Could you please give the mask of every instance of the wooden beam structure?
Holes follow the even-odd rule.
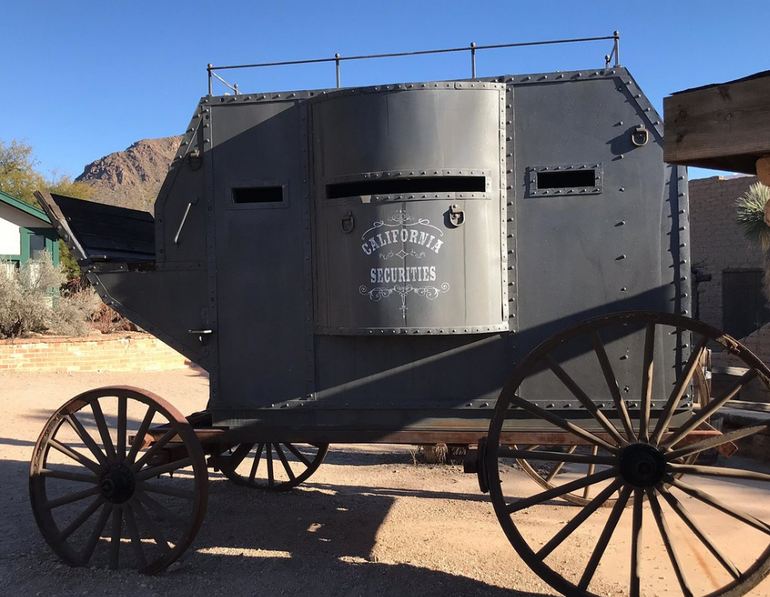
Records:
[[[765,71],[742,79],[678,92],[664,99],[665,129],[664,159],[669,163],[732,171],[758,175],[765,184],[770,184],[770,71]]]

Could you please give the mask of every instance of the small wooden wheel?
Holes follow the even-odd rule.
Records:
[[[486,451],[486,473],[495,512],[507,537],[523,560],[545,581],[564,595],[585,596],[617,591],[617,576],[628,579],[625,593],[633,597],[645,594],[733,596],[746,594],[770,573],[770,475],[745,468],[688,464],[690,457],[760,433],[770,433],[769,423],[720,434],[704,424],[754,379],[770,389],[770,370],[741,344],[711,327],[687,318],[662,313],[628,312],[597,318],[554,336],[533,350],[517,367],[501,393],[491,424]],[[570,434],[586,451],[539,451],[537,459],[594,466],[593,472],[542,491],[511,466],[517,458],[532,458],[528,451],[500,445],[504,423],[523,414],[544,420],[544,428]],[[696,410],[689,406],[688,389],[708,343],[718,343],[744,366],[745,372],[737,381]],[[565,415],[526,394],[532,387],[548,387],[582,405],[582,411],[564,408]],[[580,508],[557,500],[590,486],[596,490]]]
[[[218,456],[213,462],[228,479],[239,485],[273,491],[286,491],[300,484],[310,477],[319,467],[328,451],[329,444],[311,444],[282,442],[241,443],[230,452],[232,453]]]
[[[51,416],[36,443],[30,467],[29,489],[34,516],[45,539],[56,554],[72,566],[108,566],[113,569],[132,568],[145,573],[157,573],[177,559],[192,542],[204,518],[207,499],[207,473],[203,450],[193,430],[181,413],[163,399],[148,392],[130,387],[106,387],[88,391],[68,401]]]

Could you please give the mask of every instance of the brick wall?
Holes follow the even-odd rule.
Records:
[[[693,266],[701,268],[712,275],[712,281],[700,284],[700,320],[722,329],[722,272],[726,269],[749,268],[763,269],[764,265],[761,249],[758,244],[746,240],[741,229],[736,222],[735,200],[755,182],[757,177],[749,176],[719,177],[691,180],[689,186],[691,233],[691,257]]]
[[[191,364],[186,358],[150,334],[130,333],[70,338],[66,337],[40,337],[24,339],[12,339],[0,340],[0,371],[51,372],[85,372],[108,371],[124,372],[133,371],[159,371],[181,368]]]

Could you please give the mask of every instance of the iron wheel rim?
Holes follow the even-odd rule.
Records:
[[[647,326],[660,325],[689,330],[718,343],[731,354],[742,359],[766,386],[770,385],[770,370],[750,351],[734,339],[703,323],[684,317],[664,313],[633,311],[594,318],[550,338],[531,351],[517,367],[501,392],[490,426],[485,462],[491,498],[496,515],[507,537],[519,555],[537,575],[555,589],[566,595],[583,597],[597,594],[589,592],[591,577],[585,587],[571,581],[544,561],[556,547],[541,558],[514,523],[511,509],[517,506],[508,503],[503,493],[498,465],[502,427],[511,404],[523,400],[516,396],[516,391],[532,369],[555,345],[566,337],[572,337],[589,332],[602,325],[643,323]],[[708,597],[742,595],[756,586],[770,573],[770,544],[757,557],[753,564],[732,581],[707,594]],[[634,508],[632,532],[637,525],[635,512],[643,512],[644,501],[652,496],[653,501],[661,495],[656,486],[650,490],[634,488],[614,473],[610,478],[617,484],[623,500],[633,500]],[[669,474],[659,486],[669,486],[677,483]],[[629,594],[638,596],[638,586],[633,589],[633,577],[629,584]],[[648,513],[647,519],[653,518],[657,527],[662,527],[655,512],[651,518]],[[720,408],[712,402],[705,410],[712,408],[714,412]],[[626,504],[618,507],[620,517]],[[614,526],[609,533],[616,532]],[[632,560],[631,569],[635,567]]]

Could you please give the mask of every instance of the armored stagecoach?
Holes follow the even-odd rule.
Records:
[[[154,215],[45,193],[37,196],[103,301],[207,370],[211,379],[209,407],[186,417],[157,395],[128,386],[95,389],[75,397],[50,417],[35,448],[29,480],[33,509],[43,535],[55,552],[71,565],[107,565],[159,572],[191,544],[205,514],[208,467],[245,486],[284,491],[306,481],[320,465],[331,443],[457,444],[467,446],[466,471],[475,472],[514,548],[540,576],[563,594],[592,595],[592,581],[611,540],[628,549],[628,594],[639,595],[645,584],[642,526],[661,536],[672,593],[738,595],[757,585],[770,568],[768,511],[731,503],[729,480],[750,481],[760,493],[770,477],[758,472],[694,462],[700,453],[717,449],[727,456],[740,439],[765,430],[761,425],[722,434],[712,425],[727,402],[749,383],[767,383],[770,371],[735,339],[690,318],[691,292],[686,171],[663,163],[662,121],[619,58],[616,34],[612,54],[601,69],[477,78],[473,44],[471,79],[339,88],[340,56],[335,56],[339,87],[320,90],[213,95],[211,84],[223,70],[209,65],[209,93],[200,100],[155,204]],[[745,370],[735,383],[712,396],[701,363],[712,346],[730,352]],[[553,522],[553,538],[543,546],[530,539],[525,517],[560,505],[571,515],[565,524]],[[558,553],[580,539],[586,560],[579,570],[563,566]],[[719,516],[732,521],[726,544],[707,529]],[[735,563],[728,547],[737,540],[757,547],[743,560]],[[588,542],[583,523],[605,518]]]

